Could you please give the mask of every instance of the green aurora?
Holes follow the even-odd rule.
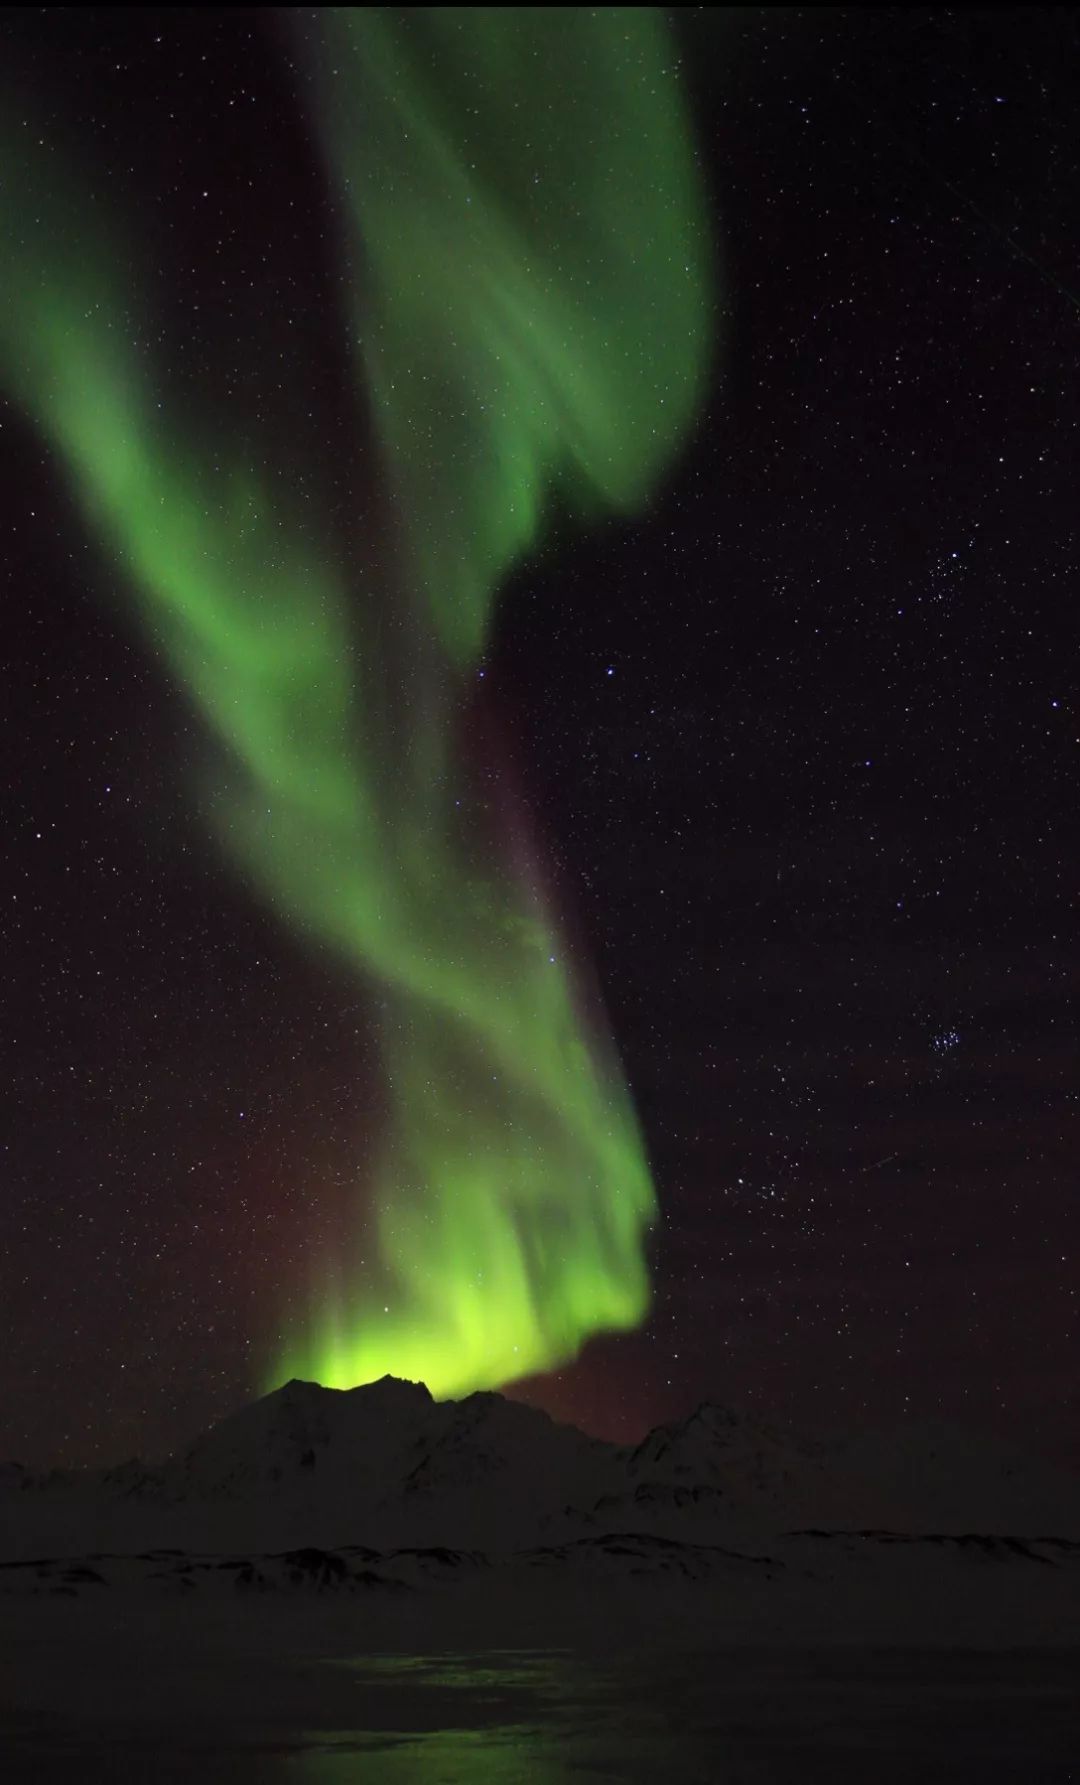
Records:
[[[0,378],[48,443],[159,653],[216,740],[222,767],[214,805],[223,852],[278,918],[368,986],[383,1059],[385,1117],[376,1159],[330,1261],[317,1260],[309,1316],[268,1360],[265,1389],[295,1374],[343,1388],[392,1372],[447,1396],[500,1385],[572,1359],[590,1335],[636,1326],[649,1305],[644,1245],[656,1200],[631,1102],[611,1044],[584,1001],[529,855],[526,813],[503,799],[497,826],[461,750],[462,729],[501,582],[538,542],[551,498],[580,515],[638,509],[688,434],[708,359],[708,232],[665,21],[650,9],[287,10],[284,19],[342,224],[342,303],[361,404],[371,407],[394,532],[391,568],[375,553],[362,575],[300,504],[208,400],[197,414],[163,402],[137,239],[95,194],[79,163],[18,113],[1,131],[0,226],[7,288],[0,318]]]

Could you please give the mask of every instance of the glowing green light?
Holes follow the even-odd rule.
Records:
[[[270,472],[254,468],[210,403],[193,421],[166,413],[153,361],[131,339],[130,253],[47,142],[8,130],[0,211],[6,290],[0,313],[0,371],[68,469],[86,516],[112,553],[154,639],[228,757],[230,800],[215,800],[223,849],[284,922],[337,951],[345,970],[376,986],[388,1111],[374,1182],[358,1187],[356,1225],[320,1272],[304,1332],[271,1361],[265,1387],[296,1373],[344,1387],[391,1372],[447,1394],[494,1386],[571,1358],[591,1333],[633,1327],[648,1306],[643,1243],[656,1203],[632,1108],[614,1055],[595,1022],[586,1024],[550,910],[522,866],[525,815],[510,811],[501,845],[468,792],[456,736],[501,579],[536,542],[551,494],[581,513],[639,505],[685,435],[699,392],[706,342],[705,229],[663,21],[647,9],[328,10],[290,16],[310,65],[314,113],[358,283],[346,292],[360,385],[373,402],[397,529],[393,573],[356,576]]]

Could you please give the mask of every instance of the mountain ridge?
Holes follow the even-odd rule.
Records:
[[[382,1551],[411,1545],[506,1554],[629,1531],[672,1541],[713,1544],[805,1529],[1080,1536],[1080,1480],[1035,1459],[1018,1457],[968,1433],[876,1432],[821,1436],[792,1431],[711,1400],[628,1446],[594,1438],[534,1407],[487,1390],[453,1401],[436,1401],[424,1384],[388,1377],[343,1391],[296,1379],[237,1409],[158,1466],[132,1461],[101,1471],[34,1473],[15,1464],[0,1465],[0,1561],[27,1555],[160,1548],[278,1551],[360,1544]]]

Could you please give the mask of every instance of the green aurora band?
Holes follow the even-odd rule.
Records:
[[[0,133],[0,228],[7,290],[0,312],[0,375],[65,468],[82,513],[115,562],[150,637],[217,741],[231,796],[214,800],[223,851],[284,923],[338,957],[371,988],[385,1077],[385,1128],[352,1225],[312,1283],[310,1319],[273,1356],[264,1387],[298,1374],[343,1388],[389,1373],[425,1381],[436,1396],[494,1387],[572,1359],[590,1334],[634,1327],[649,1305],[644,1243],[656,1201],[632,1106],[612,1047],[584,1004],[527,854],[524,813],[503,815],[501,837],[461,758],[460,733],[502,580],[537,543],[551,496],[579,514],[637,509],[688,434],[708,359],[708,232],[666,26],[651,9],[330,9],[285,15],[345,232],[342,261],[364,270],[344,299],[359,396],[372,407],[395,531],[391,569],[357,571],[252,452],[209,412],[191,419],[162,401],[130,246],[49,134],[13,125]]]

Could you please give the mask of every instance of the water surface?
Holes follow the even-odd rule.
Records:
[[[120,1781],[151,1785],[361,1785],[598,1785],[602,1782],[703,1785],[836,1785],[965,1779],[987,1785],[1016,1780],[1032,1785],[1080,1785],[1080,1655],[1059,1651],[688,1649],[608,1655],[552,1647],[438,1654],[400,1653],[290,1660],[259,1668],[185,1669],[130,1681],[127,1702],[103,1696],[76,1715],[7,1715],[5,1782]]]

